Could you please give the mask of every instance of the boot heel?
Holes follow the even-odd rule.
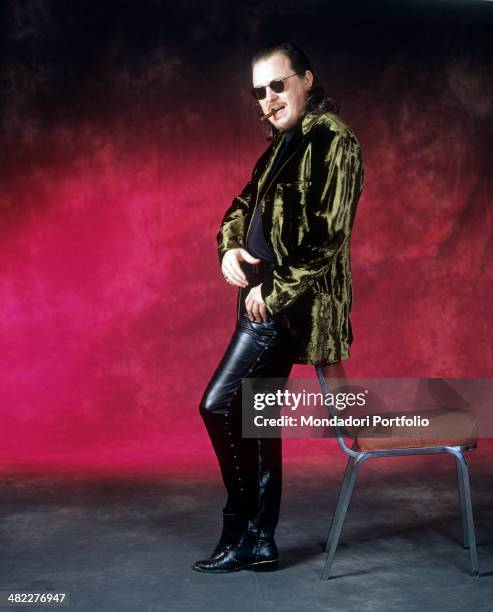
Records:
[[[274,571],[278,569],[278,559],[273,561],[267,561],[254,563],[250,567],[251,570],[257,572],[267,572]]]

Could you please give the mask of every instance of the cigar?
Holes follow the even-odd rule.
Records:
[[[282,107],[273,108],[268,114],[262,116],[260,120],[264,121],[271,117],[276,112],[280,110],[285,107],[280,106]]]

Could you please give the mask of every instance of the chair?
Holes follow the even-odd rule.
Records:
[[[346,468],[343,482],[324,551],[328,553],[321,579],[327,580],[330,574],[343,525],[359,470],[367,459],[386,457],[444,453],[452,454],[456,461],[460,505],[462,517],[464,548],[469,550],[472,576],[479,576],[479,570],[467,463],[463,453],[476,447],[478,435],[475,421],[465,410],[453,411],[454,429],[459,433],[446,437],[438,428],[435,439],[420,440],[416,430],[416,436],[375,438],[362,428],[355,430],[352,448],[347,447],[343,431],[338,427],[334,428],[340,449],[349,457]],[[329,392],[323,366],[315,366],[319,383],[324,394]],[[333,408],[329,406],[330,416],[334,416]],[[433,419],[429,427],[433,427]]]

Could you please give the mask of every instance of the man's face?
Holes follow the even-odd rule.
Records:
[[[294,126],[302,115],[307,93],[313,83],[313,74],[307,70],[304,76],[296,75],[284,80],[284,90],[280,93],[275,93],[267,86],[265,99],[259,101],[264,114],[268,114],[273,108],[284,107],[268,119],[279,130],[287,130]],[[261,60],[253,65],[253,87],[268,85],[273,80],[285,78],[293,74],[289,58],[281,52],[277,52],[266,59]]]

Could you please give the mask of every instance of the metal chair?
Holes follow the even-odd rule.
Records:
[[[456,412],[464,421],[460,428],[463,434],[453,439],[433,440],[422,441],[417,438],[395,439],[386,436],[385,440],[366,437],[364,430],[357,431],[354,437],[352,449],[345,442],[344,433],[339,426],[334,429],[340,449],[349,457],[346,468],[343,482],[324,551],[328,553],[321,579],[326,581],[329,577],[346,515],[358,473],[363,463],[368,459],[385,457],[445,453],[451,454],[455,457],[456,463],[464,542],[464,548],[469,549],[472,576],[479,576],[479,572],[467,461],[462,452],[476,448],[477,438],[477,430],[475,422],[463,412]],[[319,382],[324,394],[329,393],[327,382],[323,366],[315,366]],[[333,408],[329,406],[330,415],[335,417]]]

